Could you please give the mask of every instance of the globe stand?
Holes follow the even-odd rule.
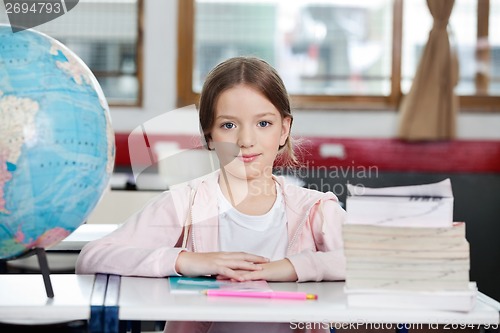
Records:
[[[48,264],[46,253],[44,248],[38,248],[38,247],[29,250],[21,255],[21,256],[9,259],[9,260],[25,258],[36,254],[38,260],[39,266],[43,279],[45,287],[47,297],[52,298],[54,297],[54,295],[50,277],[50,270]]]
[[[50,277],[50,270],[48,264],[46,253],[44,248],[35,248],[34,250],[37,256],[44,283],[47,297],[52,298],[54,297],[54,295]]]

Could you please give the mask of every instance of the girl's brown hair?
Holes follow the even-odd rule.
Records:
[[[211,139],[211,131],[214,125],[215,109],[218,97],[226,90],[240,84],[245,84],[255,89],[264,95],[275,107],[280,113],[282,118],[289,117],[291,120],[290,125],[293,121],[288,94],[282,80],[276,70],[264,60],[254,57],[233,57],[219,64],[208,73],[202,88],[199,105],[199,117],[200,123],[208,149],[208,143]],[[287,165],[294,165],[298,163],[293,150],[290,133],[284,145],[279,147],[280,157],[280,163]]]

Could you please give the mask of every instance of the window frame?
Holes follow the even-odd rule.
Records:
[[[391,90],[389,96],[375,95],[300,95],[290,94],[291,104],[294,109],[335,110],[397,110],[401,101],[404,96],[401,90],[403,21],[403,6],[404,0],[393,0],[393,36],[391,72]],[[194,36],[195,0],[178,0],[178,31],[177,84],[177,108],[193,104],[198,104],[199,98],[199,93],[194,92],[192,88],[193,66],[195,58],[194,49]],[[500,96],[495,96],[480,94],[458,96],[460,109],[465,111],[480,112],[500,112]],[[489,33],[489,0],[477,0],[478,7],[477,14],[477,38],[487,38]],[[484,90],[488,83],[488,78],[481,74],[475,74],[476,90],[480,87]],[[489,49],[479,56],[487,58],[490,53]]]

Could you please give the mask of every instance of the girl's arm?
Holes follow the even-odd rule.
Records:
[[[345,210],[334,200],[325,200],[320,204],[316,204],[312,209],[309,220],[310,228],[315,246],[315,248],[305,250],[299,253],[288,257],[294,267],[298,277],[298,282],[313,281],[324,281],[345,280],[346,268],[346,262],[343,245],[342,226],[345,222],[346,214]]]
[[[100,239],[91,242],[84,246],[77,260],[76,272],[80,274],[108,273],[129,276],[140,276],[157,277],[175,275],[175,261],[181,249],[179,240],[183,230],[181,221],[187,215],[181,210],[176,210],[172,193],[164,192],[150,202],[139,212],[128,218],[122,226],[112,233]]]
[[[181,274],[193,276],[225,274],[234,279],[241,279],[240,274],[235,270],[261,270],[260,263],[268,263],[267,259],[259,256],[243,253],[230,253],[224,252],[202,253],[187,252],[182,246],[182,240],[183,224],[187,216],[188,194],[181,192],[170,191],[162,194],[147,205],[139,212],[130,217],[121,227],[112,233],[98,240],[88,243],[82,250],[78,258],[76,268],[77,274],[88,274],[103,273],[130,276],[161,277]]]

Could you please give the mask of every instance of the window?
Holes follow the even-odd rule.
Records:
[[[34,28],[33,29],[44,33],[58,40],[64,44],[79,56],[93,72],[101,86],[109,104],[116,106],[140,106],[142,97],[141,66],[142,51],[141,46],[142,37],[140,24],[142,13],[143,0],[80,0],[76,7],[62,16]],[[0,13],[0,22],[9,23],[3,9]]]
[[[425,0],[248,0],[179,0],[178,105],[183,106],[197,102],[202,84],[209,70],[222,60],[235,55],[254,55],[265,59],[279,71],[291,96],[295,108],[397,108],[403,94],[408,92],[422,52],[432,25],[432,19]],[[500,0],[456,0],[449,26],[451,44],[458,52],[460,64],[460,80],[455,92],[461,96],[460,103],[464,108],[500,108],[500,45],[499,36],[488,36],[492,22],[500,19]]]

